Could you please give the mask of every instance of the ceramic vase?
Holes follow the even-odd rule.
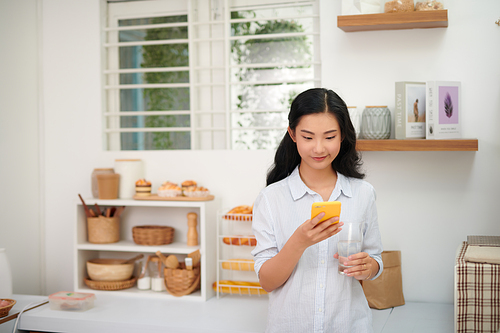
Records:
[[[360,126],[361,120],[360,122],[361,116],[356,106],[348,106],[349,115],[354,128],[356,133],[356,138],[359,138],[360,134]]]
[[[0,247],[0,298],[12,298],[12,278],[10,266],[5,249]]]
[[[362,138],[371,140],[386,139],[390,139],[391,127],[391,117],[390,110],[385,106],[367,106],[364,110],[362,116],[362,121],[361,128]]]

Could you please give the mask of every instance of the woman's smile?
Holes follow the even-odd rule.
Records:
[[[312,156],[313,160],[320,162],[324,160],[324,158],[325,160],[327,156],[322,156],[320,157],[313,157]]]

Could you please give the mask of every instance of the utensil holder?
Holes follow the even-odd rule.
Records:
[[[120,238],[120,232],[119,223],[120,221],[118,217],[109,217],[99,216],[97,217],[91,217],[87,218],[88,237],[88,241],[91,243],[99,244],[114,243],[118,242]]]

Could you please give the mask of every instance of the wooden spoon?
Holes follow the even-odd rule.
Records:
[[[143,258],[145,256],[142,254],[141,254],[137,255],[137,256],[127,260],[122,263],[123,264],[129,264],[134,262],[139,259]]]

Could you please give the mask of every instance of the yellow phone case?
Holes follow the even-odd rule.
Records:
[[[320,213],[325,211],[325,215],[318,223],[322,222],[328,219],[336,216],[340,217],[341,207],[341,203],[338,201],[334,201],[330,202],[317,202],[313,203],[311,211],[311,219],[318,215]],[[337,222],[334,223],[338,223],[338,220]]]

